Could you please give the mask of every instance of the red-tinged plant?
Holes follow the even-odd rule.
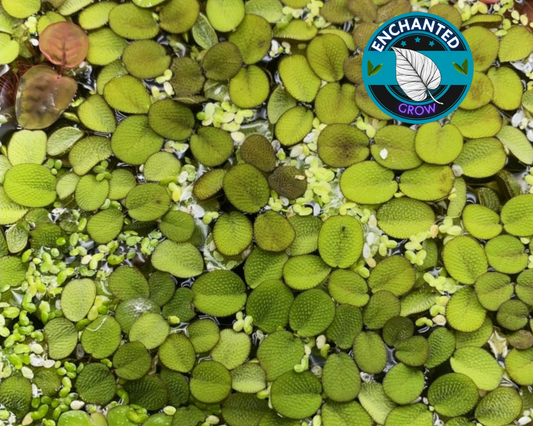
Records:
[[[45,65],[39,65],[30,69],[23,77],[21,81],[17,92],[16,107],[16,113],[18,124],[27,129],[42,129],[47,127],[54,123],[62,112],[67,108],[74,97],[77,89],[77,83],[73,78],[61,76],[53,69]]]
[[[66,68],[73,68],[79,65],[85,58],[87,54],[89,45],[88,37],[84,30],[74,23],[64,21],[49,25],[41,34],[39,40],[39,47],[41,51],[49,61],[56,65]]]
[[[18,86],[21,79],[26,72],[35,65],[29,60],[20,56],[10,67],[5,73],[0,76],[0,109],[4,110],[14,105]]]
[[[40,50],[51,63],[60,66],[59,72],[45,65],[39,65],[32,68],[24,74],[20,81],[17,92],[15,110],[18,124],[27,129],[43,129],[54,123],[69,105],[77,92],[77,83],[73,78],[62,75],[63,69],[76,67],[84,60],[88,52],[89,40],[84,30],[72,22],[59,22],[50,25],[42,32],[39,41]]]

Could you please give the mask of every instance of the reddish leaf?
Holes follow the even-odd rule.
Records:
[[[17,93],[16,104],[16,115],[19,125],[27,129],[42,129],[48,127],[58,119],[60,115],[69,105],[76,93],[77,88],[77,84],[75,80],[69,77],[60,76],[57,72],[48,66],[39,65],[32,68],[24,74],[20,82]]]
[[[88,52],[89,42],[88,36],[82,28],[75,24],[70,22],[58,22],[48,26],[41,34],[39,38],[39,45],[41,52],[45,55],[48,60],[54,64],[69,68],[73,68],[80,64],[85,58]]]

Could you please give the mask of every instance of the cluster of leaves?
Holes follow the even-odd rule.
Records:
[[[1,46],[20,43],[13,62],[30,34],[38,33],[39,47],[49,62],[73,73],[65,76],[45,64],[29,69],[20,82],[16,112],[21,129],[4,136],[0,158],[0,310],[0,335],[4,339],[0,361],[0,421],[9,424],[56,426],[193,426],[225,423],[229,426],[324,425],[432,426],[438,419],[448,426],[466,426],[473,420],[486,426],[507,426],[518,419],[525,425],[533,407],[533,318],[533,173],[533,89],[531,84],[533,36],[523,25],[513,25],[503,14],[514,5],[504,0],[500,13],[471,13],[444,2],[432,2],[429,10],[460,27],[473,52],[474,85],[459,109],[444,121],[411,127],[393,122],[372,103],[362,84],[362,72],[377,73],[381,65],[364,64],[361,52],[380,23],[413,9],[408,0],[248,0],[137,0],[122,2],[79,0],[2,0]],[[84,86],[74,101],[77,76]],[[418,9],[430,5],[412,1]]]
[[[39,47],[44,56],[53,64],[61,67],[59,72],[45,65],[38,65],[28,70],[21,79],[17,92],[16,105],[16,115],[18,124],[27,129],[41,129],[46,128],[53,124],[64,110],[69,106],[76,94],[77,88],[77,82],[73,78],[60,75],[62,70],[76,67],[84,60],[88,50],[88,38],[86,33],[78,26],[70,22],[61,21],[48,25],[42,32],[39,39]]]

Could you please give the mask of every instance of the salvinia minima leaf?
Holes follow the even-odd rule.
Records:
[[[436,103],[443,104],[435,99],[434,99],[430,91],[438,88],[441,81],[441,75],[440,71],[434,62],[428,57],[416,51],[392,47],[396,55],[396,75],[398,83],[406,95],[411,99],[415,101],[422,101],[428,98],[428,94]]]

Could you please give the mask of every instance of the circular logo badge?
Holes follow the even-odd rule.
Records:
[[[363,80],[367,91],[373,101],[384,113],[402,122],[415,123],[425,123],[435,121],[453,112],[466,96],[471,85],[473,74],[473,59],[471,51],[466,41],[458,29],[444,19],[428,13],[408,13],[396,17],[383,24],[370,38],[363,55]]]

